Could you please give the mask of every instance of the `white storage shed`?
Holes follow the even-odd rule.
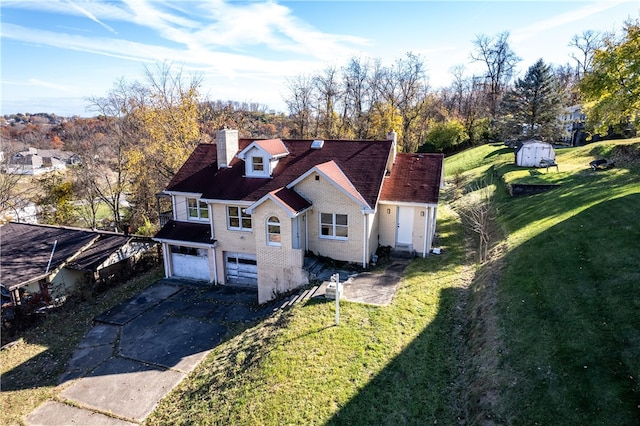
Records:
[[[515,164],[522,167],[545,167],[551,163],[555,164],[555,150],[551,144],[537,140],[526,140],[518,143],[515,149]]]

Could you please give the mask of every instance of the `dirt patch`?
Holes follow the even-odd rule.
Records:
[[[503,244],[492,250],[491,260],[485,263],[481,269],[477,272],[470,286],[467,314],[468,322],[466,378],[469,406],[469,424],[488,425],[503,424],[507,423],[503,411],[502,396],[506,383],[505,366],[500,363],[507,350],[501,336],[497,310],[498,294],[498,284],[501,273],[505,248]]]
[[[632,144],[626,145],[617,145],[613,147],[611,151],[609,160],[614,162],[616,166],[621,167],[640,166],[640,144]]]

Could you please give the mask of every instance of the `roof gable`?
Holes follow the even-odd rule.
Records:
[[[269,199],[281,208],[286,211],[289,217],[294,217],[301,213],[313,205],[294,190],[287,188],[280,188],[270,192],[254,203],[246,209],[247,213],[252,214],[257,207]]]
[[[268,154],[272,158],[279,158],[285,156],[289,154],[288,150],[281,139],[270,139],[266,140],[258,140],[254,141],[246,147],[238,152],[237,157],[243,160],[245,160],[247,153],[254,147],[259,149]]]
[[[320,164],[314,167],[286,186],[290,189],[309,176],[314,173],[320,174],[345,193],[349,197],[359,204],[364,208],[371,208],[366,201],[337,164],[332,160],[325,163]]]

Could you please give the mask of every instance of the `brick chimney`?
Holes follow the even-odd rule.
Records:
[[[224,129],[216,132],[217,160],[219,170],[220,168],[227,168],[238,150],[238,130]]]
[[[392,130],[392,131],[388,133],[387,138],[388,140],[392,140],[393,142],[391,147],[391,151],[387,161],[387,165],[386,168],[389,173],[392,171],[393,165],[394,164],[396,160],[397,146],[397,134],[396,132]]]

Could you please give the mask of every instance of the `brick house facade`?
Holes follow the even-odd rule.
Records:
[[[391,133],[388,140],[378,141],[324,140],[239,139],[237,130],[223,130],[216,133],[216,144],[202,144],[197,147],[163,192],[172,200],[172,218],[154,237],[163,247],[166,276],[203,280],[216,284],[257,286],[258,302],[263,303],[281,294],[308,283],[308,275],[303,267],[305,255],[314,254],[367,267],[379,246],[387,246],[424,257],[430,252],[435,232],[438,195],[442,182],[443,156],[439,154],[397,154],[395,134]]]

